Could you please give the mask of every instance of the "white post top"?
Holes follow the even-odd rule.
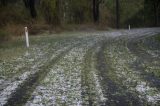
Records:
[[[26,26],[25,28],[25,32],[28,32],[28,28]]]
[[[131,28],[130,23],[128,26],[129,31]]]
[[[26,26],[25,28],[25,32],[26,42],[26,46],[29,47],[29,43],[28,30]]]

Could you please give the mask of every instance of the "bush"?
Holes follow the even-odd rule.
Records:
[[[0,30],[0,43],[6,41],[10,40],[11,38],[11,36],[6,32],[2,30]]]
[[[9,24],[4,27],[4,28],[6,32],[14,36],[20,36],[24,34],[24,28],[25,26],[24,25],[16,24]]]

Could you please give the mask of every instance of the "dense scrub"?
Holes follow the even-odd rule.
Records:
[[[24,27],[28,25],[29,33],[33,35],[45,32],[47,29],[50,32],[60,32],[64,30],[93,30],[97,29],[100,30],[104,30],[117,27],[122,28],[128,28],[129,24],[131,28],[136,27],[151,27],[160,25],[159,19],[160,15],[160,4],[159,0],[136,0],[132,1],[128,0],[75,0],[20,0],[11,1],[13,0],[0,0],[0,27],[1,33],[0,40],[3,41],[10,39],[10,36],[20,36],[24,34]]]

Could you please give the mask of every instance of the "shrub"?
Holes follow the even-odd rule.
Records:
[[[6,41],[7,41],[11,39],[11,37],[6,31],[0,30],[0,43]]]
[[[8,24],[4,27],[5,31],[14,36],[20,36],[24,34],[24,26],[19,24]]]

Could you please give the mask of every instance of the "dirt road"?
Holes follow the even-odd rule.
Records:
[[[0,106],[24,106],[94,106],[156,106],[160,105],[160,36],[160,28],[145,28],[143,29],[137,29],[127,30],[95,32],[73,34],[67,37],[63,36],[58,37],[50,36],[45,37],[43,36],[35,37],[31,38],[32,43],[30,48],[25,50],[25,52],[19,55],[15,55],[14,58],[8,59],[0,59]],[[7,52],[11,52],[11,48],[7,48]],[[1,53],[4,50],[0,50]]]

